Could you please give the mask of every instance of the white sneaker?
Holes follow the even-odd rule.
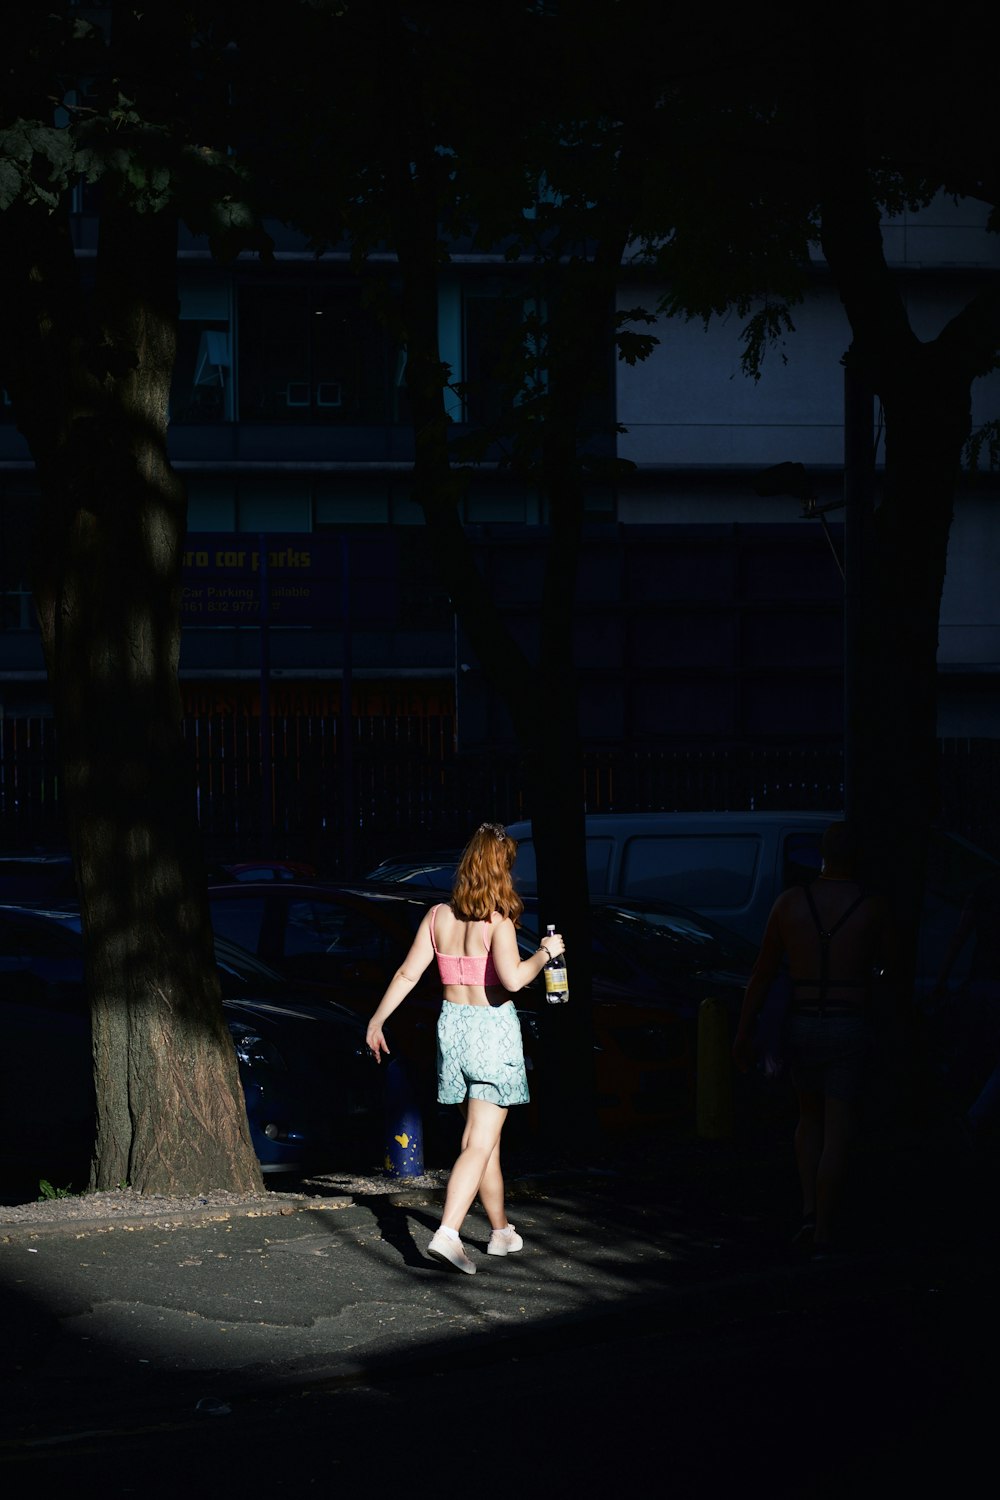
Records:
[[[512,1224],[508,1224],[504,1229],[493,1229],[487,1247],[487,1253],[492,1255],[503,1256],[521,1251],[523,1247],[523,1239],[516,1231]]]
[[[476,1267],[466,1254],[460,1241],[438,1230],[432,1238],[428,1246],[428,1255],[457,1269],[469,1274],[475,1274]]]

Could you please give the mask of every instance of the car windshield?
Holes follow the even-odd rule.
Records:
[[[425,887],[436,890],[450,890],[459,854],[429,857],[422,859],[385,861],[367,874],[366,880],[376,883],[406,884]]]
[[[287,979],[234,942],[215,936],[215,955],[223,994],[225,998],[244,998],[251,994],[260,998],[287,994],[289,987]]]
[[[958,835],[932,829],[928,847],[926,888],[928,895],[939,897],[961,907],[971,894],[983,881],[1000,873],[1000,864],[989,854]]]
[[[727,929],[690,911],[666,904],[601,902],[591,907],[591,928],[596,945],[611,955],[615,954],[660,977],[669,978],[711,969],[719,969],[748,975],[757,955],[755,947]],[[522,929],[536,934],[538,917],[532,909],[522,916]]]

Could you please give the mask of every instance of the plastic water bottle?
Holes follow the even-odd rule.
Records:
[[[543,969],[546,1002],[550,1004],[563,1004],[568,1002],[569,994],[565,954],[549,959]],[[555,925],[548,925],[547,934],[551,936],[555,933]]]

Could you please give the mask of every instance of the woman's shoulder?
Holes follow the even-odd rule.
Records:
[[[806,902],[805,887],[797,885],[787,888],[778,894],[771,908],[771,917],[776,920],[780,920],[782,916],[795,909]]]
[[[487,924],[490,932],[490,942],[495,942],[498,937],[507,944],[512,940],[516,943],[516,930],[515,925],[511,918],[495,911],[491,916]]]

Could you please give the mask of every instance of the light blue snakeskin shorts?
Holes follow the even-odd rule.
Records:
[[[510,1000],[498,1006],[480,1006],[444,1001],[437,1024],[438,1102],[445,1104],[460,1104],[468,1098],[483,1100],[502,1107],[529,1102],[520,1023],[514,1003]]]

